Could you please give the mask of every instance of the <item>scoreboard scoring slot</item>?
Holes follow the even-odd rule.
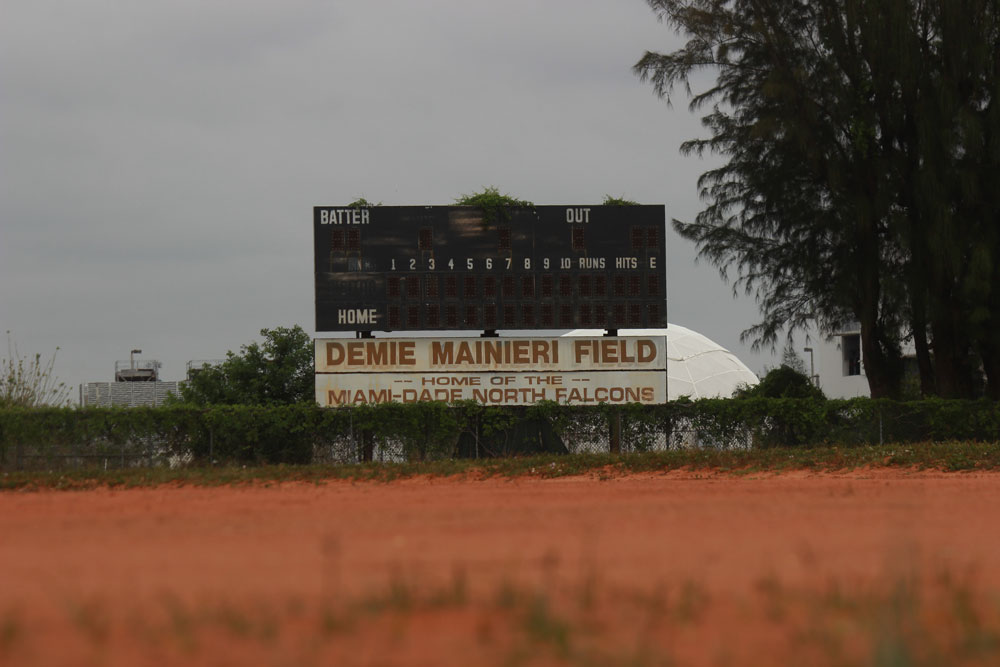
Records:
[[[456,206],[354,208],[329,206],[314,207],[316,331],[380,331],[590,328],[661,328],[666,326],[666,259],[664,206],[542,206],[507,209],[501,219],[489,220],[478,207]]]

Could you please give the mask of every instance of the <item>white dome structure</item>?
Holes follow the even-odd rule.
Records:
[[[619,336],[667,336],[668,368],[668,400],[675,400],[683,396],[693,399],[706,398],[729,398],[737,388],[746,385],[752,386],[758,384],[759,378],[732,353],[698,332],[673,324],[668,324],[668,329],[619,329]],[[570,336],[603,336],[604,329],[577,329],[563,335]]]

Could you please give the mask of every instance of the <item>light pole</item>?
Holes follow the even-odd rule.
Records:
[[[809,353],[810,357],[810,380],[814,385],[818,386],[818,379],[814,372],[814,355],[812,347],[805,347],[804,351]]]
[[[134,354],[141,354],[143,350],[139,349],[132,349],[130,352],[130,369],[134,371],[135,369],[134,358]]]

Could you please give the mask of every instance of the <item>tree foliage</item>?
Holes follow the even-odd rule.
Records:
[[[1000,219],[996,185],[1000,160],[1000,112],[997,107],[1000,8],[995,0],[771,0],[647,0],[659,18],[688,37],[685,46],[669,54],[646,53],[634,69],[668,100],[679,84],[691,95],[691,108],[706,111],[702,121],[711,136],[682,144],[684,153],[716,152],[729,158],[725,164],[702,175],[698,182],[708,206],[690,223],[674,221],[675,228],[724,272],[735,268],[734,288],[757,295],[763,320],[744,334],[756,345],[774,345],[782,330],[806,328],[814,321],[828,331],[852,320],[861,324],[863,354],[873,396],[898,395],[902,376],[900,344],[909,337],[916,347],[925,394],[968,395],[979,355],[995,395],[1000,395],[1000,281]],[[692,78],[707,68],[716,78],[706,90],[691,91]]]
[[[807,368],[803,359],[796,350],[792,339],[788,339],[782,353],[781,366],[786,366],[807,377]]]
[[[229,352],[225,361],[216,366],[204,365],[181,387],[182,401],[189,404],[202,405],[270,405],[315,402],[314,351],[311,338],[299,325],[289,328],[261,329],[262,343],[255,342],[242,346],[239,353]]]

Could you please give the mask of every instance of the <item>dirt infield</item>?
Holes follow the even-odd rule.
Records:
[[[924,664],[997,664],[1000,644],[1000,473],[949,474],[880,469],[839,474],[794,473],[741,476],[686,473],[505,479],[422,478],[386,483],[283,484],[234,487],[0,493],[0,664],[158,665],[163,664]]]

